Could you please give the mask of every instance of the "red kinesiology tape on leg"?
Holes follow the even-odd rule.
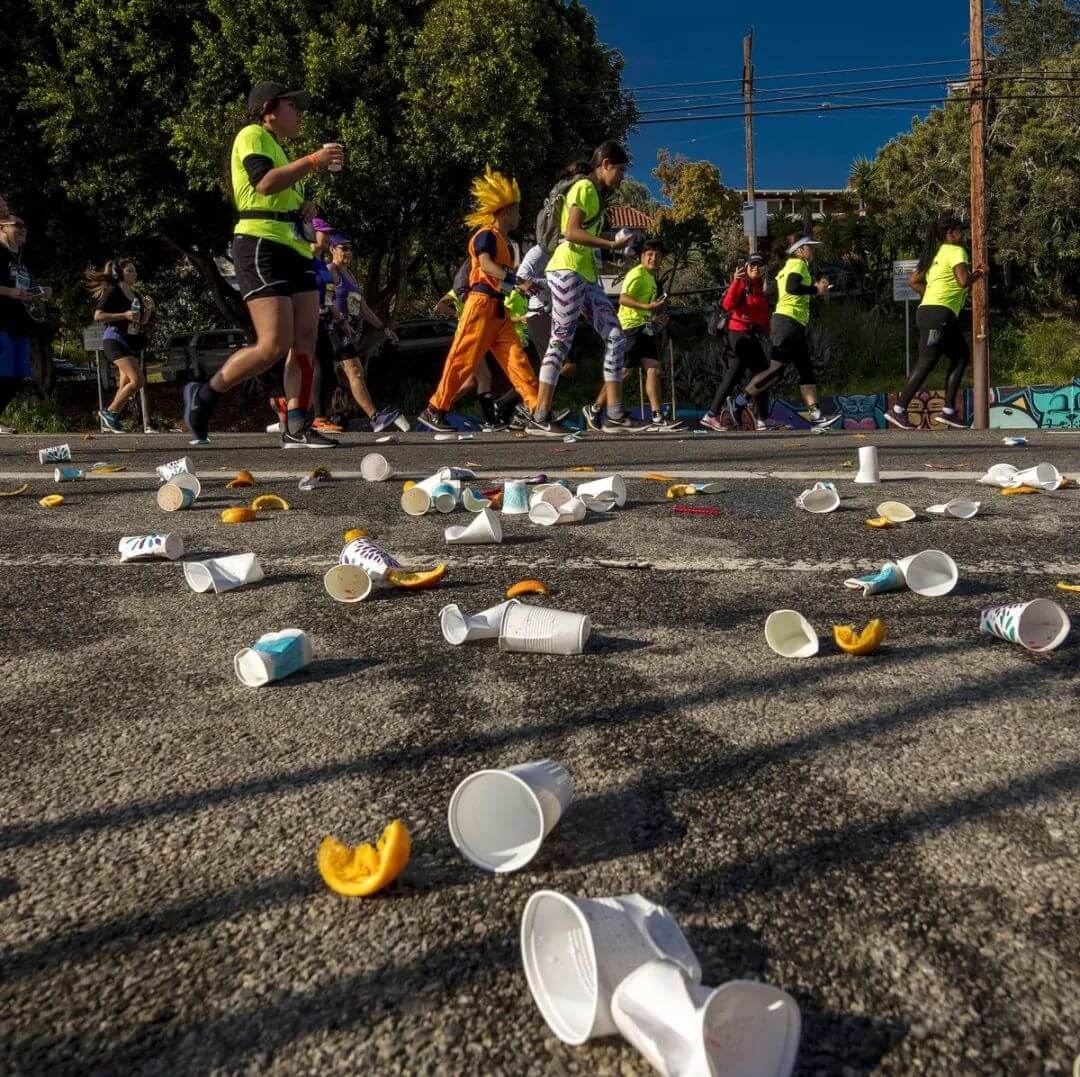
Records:
[[[301,383],[299,397],[300,407],[306,410],[311,406],[314,372],[314,361],[310,356],[301,353],[294,356],[301,370]]]

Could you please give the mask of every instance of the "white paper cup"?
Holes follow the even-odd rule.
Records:
[[[411,516],[418,517],[423,516],[432,509],[432,503],[430,493],[418,484],[403,492],[400,501],[402,509]]]
[[[502,769],[483,770],[468,776],[454,791],[448,807],[448,825],[454,845],[467,860],[484,870],[496,873],[507,873],[518,870],[530,862],[572,801],[573,793],[569,772],[557,762],[545,760]]]
[[[778,610],[769,614],[765,626],[765,635],[767,643],[774,652],[786,658],[808,658],[818,653],[820,642],[817,633],[802,614],[793,610]]]
[[[195,467],[190,457],[183,457],[160,466],[156,468],[156,472],[162,482],[168,482],[174,475],[185,472],[194,475]]]
[[[238,652],[234,659],[234,669],[242,683],[250,687],[258,687],[289,676],[305,668],[312,661],[312,644],[307,634],[299,629],[287,629],[279,632],[264,634],[253,645]]]
[[[982,503],[961,498],[957,498],[943,504],[928,506],[927,512],[940,515],[946,515],[963,519],[973,518],[978,512]]]
[[[548,1026],[565,1044],[580,1045],[592,1038],[613,1035],[618,1031],[610,1009],[615,988],[640,966],[652,960],[665,959],[677,964],[695,984],[701,981],[701,968],[689,944],[669,912],[636,894],[590,900],[543,889],[533,894],[524,908],[521,929],[523,963],[530,990]]]
[[[840,497],[834,489],[814,487],[803,491],[796,499],[795,503],[799,508],[811,513],[818,514],[832,513],[840,506]]]
[[[161,486],[157,492],[156,499],[158,507],[164,511],[171,512],[189,508],[194,502],[195,498],[193,491],[189,488],[182,487],[170,481]]]
[[[499,651],[566,655],[582,653],[591,632],[591,623],[588,616],[549,608],[519,603],[506,609],[500,626]]]
[[[1057,603],[1047,599],[1040,598],[1026,602],[989,608],[982,611],[980,621],[980,631],[1020,645],[1031,651],[1042,652],[1056,649],[1068,636],[1071,626],[1069,617]]]
[[[40,464],[54,463],[70,461],[72,457],[70,446],[66,444],[40,449],[38,455]]]
[[[558,508],[566,504],[574,498],[574,494],[566,487],[557,483],[548,483],[539,485],[533,488],[529,497],[529,504],[530,508],[540,503],[546,503]]]
[[[553,526],[559,522],[560,511],[556,506],[541,500],[530,506],[529,513],[529,518],[531,522],[544,526]]]
[[[168,482],[183,489],[187,489],[191,491],[193,495],[193,500],[197,500],[201,493],[201,482],[194,474],[181,472],[173,476]]]
[[[122,562],[162,558],[173,561],[183,556],[184,548],[182,537],[174,533],[122,537],[118,545],[119,554]]]
[[[774,987],[754,981],[733,981],[714,989],[695,984],[675,963],[658,959],[640,966],[620,983],[612,996],[611,1011],[618,1030],[660,1074],[670,1077],[742,1075],[746,1077],[788,1077],[794,1067],[802,1024],[798,1006],[788,994]]]
[[[596,494],[581,493],[580,488],[576,499],[590,511],[598,513],[608,513],[616,506],[617,501],[616,494],[612,491],[607,491]]]
[[[464,482],[473,481],[477,478],[475,471],[470,468],[455,466],[443,466],[434,474],[440,482],[451,482],[457,484],[457,488],[460,492],[461,487]]]
[[[528,485],[522,480],[510,480],[504,483],[502,513],[508,515],[525,515],[529,512],[528,491]]]
[[[333,163],[327,166],[327,170],[332,173],[337,173],[342,171],[343,163]],[[323,149],[335,149],[343,151],[344,148],[342,144],[338,143],[328,143],[323,145]]]
[[[380,482],[385,481],[391,477],[393,473],[389,463],[384,456],[378,453],[368,453],[361,459],[360,468],[362,477],[369,482]]]
[[[470,512],[479,512],[491,505],[491,500],[478,495],[471,487],[465,487],[462,492],[461,499],[462,504],[465,509]]]
[[[409,420],[404,416],[399,414],[394,421],[394,425],[402,432],[408,432],[411,427]]]
[[[499,517],[491,508],[485,508],[473,515],[472,519],[467,525],[447,527],[444,532],[445,542],[453,544],[457,543],[464,544],[501,543],[503,538]]]
[[[54,469],[54,482],[58,483],[70,481],[77,481],[85,479],[84,471],[80,469],[72,467],[61,467]]]
[[[626,504],[627,496],[626,484],[621,475],[615,474],[607,477],[593,480],[581,484],[577,487],[576,494],[588,503],[587,498],[607,494],[614,494],[616,506],[622,507]]]
[[[382,580],[388,570],[402,568],[401,564],[370,539],[360,538],[347,543],[339,556],[339,565],[357,565],[364,569],[374,582]]]
[[[576,497],[558,507],[559,516],[557,523],[562,524],[580,523],[585,518],[587,511],[586,502],[582,498]],[[603,497],[593,499],[594,503],[598,501],[606,505],[614,504]],[[598,511],[608,511],[606,507]]]
[[[458,646],[467,642],[498,638],[499,629],[506,607],[518,603],[518,599],[511,599],[473,615],[466,614],[457,604],[449,604],[440,611],[440,624],[445,640],[452,645]]]
[[[917,517],[915,511],[905,504],[897,501],[886,501],[876,506],[876,511],[879,517],[883,517],[895,523],[909,522]]]
[[[853,481],[857,484],[876,484],[880,482],[880,478],[877,447],[873,446],[863,446],[858,449],[858,471]]]
[[[992,465],[985,474],[978,481],[979,483],[1004,488],[1010,488],[1019,484],[1017,478],[1019,471],[1014,465],[1006,463]]]
[[[1044,462],[1027,469],[1018,472],[1016,476],[1016,484],[1030,486],[1047,491],[1056,490],[1062,481],[1062,475],[1054,465]]]
[[[198,593],[204,593],[212,589],[216,594],[228,591],[262,580],[264,575],[255,553],[244,553],[219,558],[185,562],[183,566],[185,579],[192,590]]]
[[[430,493],[430,500],[437,512],[445,514],[451,513],[456,508],[458,497],[458,491],[452,483],[444,482],[437,485]]]
[[[347,604],[361,602],[368,598],[373,588],[372,576],[359,565],[347,564],[340,564],[331,568],[324,576],[324,588],[335,601]]]
[[[956,564],[946,553],[936,550],[928,550],[900,559],[896,562],[903,575],[909,589],[926,597],[940,597],[952,591],[958,581],[958,570]]]

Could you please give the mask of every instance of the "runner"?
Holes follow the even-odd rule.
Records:
[[[211,414],[222,396],[236,385],[264,372],[285,356],[286,427],[281,434],[281,448],[329,448],[337,444],[312,428],[309,418],[319,309],[310,243],[314,234],[305,237],[305,229],[314,215],[314,207],[304,200],[302,178],[322,168],[340,168],[344,159],[340,146],[327,146],[290,163],[279,141],[299,135],[303,113],[311,103],[307,94],[276,82],[259,82],[247,98],[250,123],[237,134],[230,156],[234,200],[239,216],[232,245],[237,284],[250,313],[257,342],[234,353],[207,383],[189,383],[184,389],[185,421],[198,442],[207,440]]]
[[[357,315],[366,323],[381,331],[389,342],[397,343],[399,337],[369,307],[364,297],[363,290],[352,271],[353,246],[346,236],[338,234],[331,241],[330,248],[332,260],[329,267],[333,290],[330,336],[336,359],[347,379],[353,398],[371,422],[373,432],[379,433],[394,425],[401,414],[397,409],[389,408],[377,412],[367,387],[358,347],[362,331],[357,321]]]
[[[945,211],[928,228],[922,255],[908,282],[922,297],[915,317],[919,333],[919,359],[895,404],[884,414],[887,421],[901,429],[913,430],[918,428],[907,418],[908,405],[944,353],[949,359],[945,390],[947,405],[930,420],[954,428],[964,428],[965,424],[958,418],[957,408],[963,374],[969,358],[969,352],[960,319],[971,285],[989,272],[985,266],[970,270],[968,253],[963,246],[964,225],[954,213]]]
[[[651,420],[644,429],[650,432],[678,431],[684,428],[683,422],[663,417],[661,401],[661,377],[658,353],[658,336],[662,323],[652,316],[663,309],[667,296],[658,297],[659,286],[655,276],[666,252],[661,242],[653,240],[644,244],[638,265],[631,269],[624,278],[619,303],[618,318],[628,342],[623,371],[624,382],[628,371],[638,366],[645,371],[646,392],[652,409]],[[582,411],[585,424],[592,430],[601,430],[601,415],[607,396],[606,385],[600,392],[594,404],[585,406]]]
[[[22,260],[22,250],[27,237],[27,229],[24,221],[10,210],[6,202],[0,197],[0,334],[0,416],[4,413],[13,398],[32,377],[30,357],[30,337],[33,320],[29,310],[30,304],[52,297],[50,288],[34,288]],[[0,434],[16,434],[15,428],[0,423]]]
[[[448,432],[454,429],[447,421],[446,413],[467,382],[474,377],[477,365],[489,350],[531,410],[536,405],[538,388],[535,376],[505,310],[503,296],[519,285],[511,266],[513,258],[507,235],[520,222],[520,193],[517,183],[488,167],[485,175],[474,181],[473,190],[476,208],[465,220],[475,230],[469,242],[470,286],[454,340],[445,362],[441,382],[417,421],[435,432]]]
[[[94,317],[95,322],[105,323],[102,350],[116,370],[117,388],[109,406],[97,413],[105,430],[119,434],[127,433],[120,420],[120,413],[128,400],[146,384],[140,358],[146,343],[145,329],[153,313],[152,299],[138,286],[136,267],[130,259],[117,258],[107,262],[101,270],[86,270],[85,277],[88,289],[97,302]]]
[[[757,374],[768,367],[770,315],[766,295],[765,258],[755,252],[738,268],[722,300],[722,308],[730,313],[726,329],[729,360],[727,368],[718,385],[710,407],[700,421],[702,426],[722,433],[725,429],[719,418],[720,410],[726,403],[734,428],[738,429],[739,421],[733,391],[746,371]],[[754,419],[757,430],[767,430],[766,419],[769,413],[768,390],[762,390],[757,397]]]
[[[627,341],[611,303],[598,281],[597,251],[623,249],[633,240],[630,232],[611,241],[599,236],[603,223],[603,195],[620,187],[630,158],[624,148],[615,141],[606,141],[595,149],[589,162],[569,166],[563,178],[581,177],[564,193],[559,210],[559,232],[562,237],[547,265],[546,274],[552,297],[552,332],[540,369],[540,397],[527,429],[541,434],[561,431],[550,415],[556,385],[571,349],[580,316],[584,314],[605,343],[604,372],[606,410],[601,429],[607,432],[637,432],[645,426],[630,419],[622,405],[623,356]]]
[[[768,367],[754,376],[746,386],[746,392],[753,402],[756,419],[766,421],[758,400],[769,387],[779,381],[784,367],[789,364],[795,367],[800,380],[800,393],[809,411],[811,427],[816,431],[824,431],[842,420],[839,413],[824,415],[818,405],[816,377],[810,355],[807,329],[810,315],[809,298],[814,294],[825,296],[830,286],[824,278],[812,283],[809,265],[818,242],[807,236],[796,240],[787,251],[788,259],[778,277],[779,299],[770,323],[772,354]]]

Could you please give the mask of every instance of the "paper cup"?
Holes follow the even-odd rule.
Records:
[[[198,499],[201,493],[201,481],[193,474],[181,472],[173,476],[169,481],[173,485],[185,489],[190,490],[193,496],[193,501]]]
[[[122,562],[162,558],[172,561],[179,559],[184,553],[183,541],[180,535],[172,533],[140,536],[131,536],[122,538],[118,545],[119,554]]]
[[[458,492],[451,483],[444,482],[439,484],[431,491],[430,496],[431,503],[438,512],[445,514],[453,512],[457,504]]]
[[[553,506],[557,509],[574,499],[574,494],[566,487],[557,483],[540,484],[533,488],[529,497],[529,503],[530,509],[539,503],[545,503]]]
[[[504,485],[503,503],[501,510],[503,514],[512,515],[525,515],[529,512],[528,495],[528,486],[524,481],[516,480],[509,480]]]
[[[880,478],[877,447],[873,446],[863,446],[858,449],[858,471],[853,481],[857,484],[879,484]]]
[[[212,589],[216,594],[228,591],[262,580],[264,575],[255,553],[244,553],[220,558],[185,562],[183,567],[185,579],[192,590],[198,593],[204,593]]]
[[[404,416],[399,414],[394,421],[394,425],[402,432],[408,432],[411,428],[409,420]]]
[[[576,499],[590,511],[598,513],[608,513],[616,506],[618,496],[612,491],[607,491],[596,494],[580,493],[580,487]]]
[[[500,626],[499,651],[566,655],[582,653],[591,632],[591,624],[589,616],[548,608],[520,603],[506,609]]]
[[[166,483],[158,489],[156,497],[158,507],[164,511],[171,512],[189,508],[194,502],[195,496],[190,488],[180,486],[170,481]]]
[[[844,581],[844,586],[850,589],[863,590],[863,597],[894,591],[903,590],[906,586],[904,576],[898,565],[893,562],[886,562],[884,566],[875,573],[855,578],[850,578]]]
[[[805,511],[817,514],[831,513],[839,507],[840,503],[839,495],[832,489],[815,487],[803,491],[795,500],[796,506]]]
[[[336,162],[327,166],[327,170],[332,173],[342,172],[343,164]],[[328,143],[323,145],[323,149],[335,149],[343,151],[344,147],[341,143]]]
[[[384,577],[388,569],[397,569],[402,567],[398,561],[369,539],[361,538],[348,543],[343,549],[339,557],[339,565],[359,565],[376,583]]]
[[[610,1008],[615,988],[640,966],[657,959],[674,962],[693,983],[701,983],[701,968],[688,942],[667,910],[636,894],[590,900],[541,889],[529,898],[522,917],[521,940],[524,969],[531,992],[548,1026],[565,1044],[580,1045],[592,1038],[613,1035],[618,1031]]]
[[[518,599],[512,599],[473,615],[468,615],[455,604],[446,605],[440,612],[440,623],[445,641],[455,646],[478,640],[498,638],[501,621],[507,607],[518,603]]]
[[[447,543],[473,544],[502,543],[502,530],[497,514],[489,508],[486,508],[475,514],[469,524],[462,526],[451,526],[445,529],[444,538]]]
[[[300,629],[288,629],[278,632],[264,634],[253,645],[238,652],[234,659],[234,669],[241,682],[250,687],[259,687],[273,681],[284,679],[308,666],[312,659],[312,646],[309,636]]]
[[[622,507],[626,504],[627,496],[626,484],[621,475],[616,474],[603,478],[589,481],[578,486],[576,492],[588,505],[587,497],[594,497],[605,494],[614,494],[616,506]]]
[[[343,603],[354,603],[363,601],[368,598],[373,588],[372,577],[360,565],[350,564],[340,564],[331,568],[324,576],[324,588],[335,601]]]
[[[952,516],[957,518],[966,519],[972,518],[978,513],[981,502],[957,498],[943,504],[928,506],[927,512],[935,514]]]
[[[715,989],[697,985],[673,962],[658,960],[640,966],[619,984],[612,997],[611,1012],[618,1030],[661,1075],[744,1075],[748,1077],[788,1077],[794,1066],[800,1037],[801,1021],[798,1006],[788,994],[774,987],[754,981],[733,981]]]
[[[978,481],[979,483],[1004,488],[1010,488],[1020,484],[1017,482],[1018,470],[1013,464],[1003,463],[991,466],[985,474]]]
[[[385,457],[378,453],[368,453],[361,459],[360,468],[362,477],[369,482],[380,482],[388,480],[393,473],[389,464]]]
[[[1016,476],[1016,485],[1023,485],[1032,486],[1047,491],[1056,490],[1062,481],[1062,475],[1055,466],[1049,463],[1040,463],[1032,467],[1018,472]]]
[[[491,505],[491,500],[483,497],[475,492],[472,488],[465,487],[462,492],[461,500],[464,508],[470,512],[479,512]]]
[[[85,477],[83,470],[72,467],[62,467],[54,469],[54,481],[57,483],[83,480]]]
[[[820,643],[817,633],[802,614],[793,610],[778,610],[769,614],[765,626],[765,637],[770,648],[776,653],[786,658],[808,658],[818,653]]]
[[[477,477],[475,471],[469,468],[454,466],[444,466],[437,471],[435,476],[441,482],[453,482],[458,484],[459,491],[462,483],[475,480]]]
[[[40,464],[54,463],[59,462],[70,461],[72,457],[70,446],[66,444],[40,449],[38,455]]]
[[[181,473],[187,473],[192,474],[196,471],[191,458],[185,457],[160,466],[156,468],[156,472],[162,482],[167,482],[175,475]]]
[[[586,502],[581,498],[576,496],[558,507],[559,517],[557,523],[562,524],[580,523],[585,518],[587,510]],[[611,504],[604,497],[592,499],[595,501],[600,500],[604,505]],[[606,507],[598,511],[607,511]]]
[[[895,523],[909,522],[917,517],[915,511],[903,503],[895,501],[886,501],[876,506],[877,516],[885,518]]]
[[[518,870],[530,862],[572,801],[573,794],[571,778],[566,768],[550,760],[521,764],[504,770],[483,770],[471,775],[458,785],[451,798],[448,810],[448,825],[454,845],[467,860],[484,870],[496,873],[507,873]]]
[[[559,523],[560,511],[556,506],[544,501],[539,501],[529,508],[529,518],[531,522],[544,526],[552,526]]]
[[[952,591],[958,581],[958,570],[954,561],[944,552],[936,550],[928,550],[900,559],[897,564],[909,589],[926,597],[940,597]]]
[[[1029,650],[1037,652],[1055,650],[1069,634],[1071,625],[1069,617],[1057,603],[1047,599],[1040,598],[1026,602],[989,608],[982,611],[980,621],[980,631],[1007,641],[1019,644]]]
[[[400,501],[402,509],[411,516],[418,517],[425,515],[433,507],[430,493],[418,484],[403,492]]]

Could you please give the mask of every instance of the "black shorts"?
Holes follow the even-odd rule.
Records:
[[[110,362],[114,363],[120,359],[136,359],[136,350],[142,350],[138,346],[120,342],[113,339],[104,339],[102,343],[102,350]]]
[[[641,327],[630,330],[623,330],[628,342],[623,358],[623,369],[631,369],[643,367],[643,360],[659,363],[658,348],[659,336],[647,334]]]
[[[268,297],[289,297],[296,294],[316,291],[316,280],[311,259],[282,244],[263,238],[236,234],[231,244],[237,284],[243,301]]]
[[[770,337],[772,348],[771,359],[782,364],[794,366],[797,372],[800,385],[815,385],[817,380],[809,350],[807,329],[797,321],[785,315],[773,314],[770,323]]]

